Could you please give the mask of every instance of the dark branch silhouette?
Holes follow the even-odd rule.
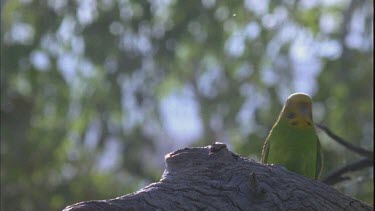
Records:
[[[371,160],[373,160],[374,156],[373,152],[356,146],[352,144],[335,134],[328,128],[325,126],[320,124],[316,124],[317,127],[322,130],[331,138],[335,141],[343,146],[348,149],[354,152]]]
[[[159,182],[150,185],[136,192],[113,199],[81,202],[67,207],[63,211],[106,210],[233,210],[342,210],[352,211],[373,210],[373,206],[348,196],[344,195],[330,186],[319,181],[313,180],[287,170],[277,165],[262,164],[250,159],[241,157],[229,151],[226,145],[221,143],[216,143],[209,146],[197,148],[187,148],[175,151],[166,155],[166,168]]]
[[[366,158],[364,158],[344,166],[332,172],[323,179],[321,181],[329,185],[332,185],[342,181],[350,179],[350,177],[346,176],[342,176],[346,173],[355,171],[360,170],[367,167],[373,166],[373,161]]]
[[[346,165],[332,172],[324,178],[321,181],[329,185],[331,185],[350,179],[350,177],[346,176],[344,176],[345,173],[357,171],[367,167],[373,166],[373,152],[370,151],[354,145],[345,140],[334,133],[327,127],[323,125],[319,124],[316,124],[316,126],[327,134],[330,138],[343,146],[349,150],[354,152],[364,157],[364,158],[361,159],[352,163]]]

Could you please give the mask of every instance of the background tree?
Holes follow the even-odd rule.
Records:
[[[159,179],[163,169],[164,153],[191,145],[202,146],[217,140],[227,143],[233,152],[259,159],[262,145],[285,99],[291,92],[302,91],[313,96],[315,122],[322,123],[355,145],[371,150],[373,143],[373,2],[369,0],[305,1],[217,1],[213,0],[191,1],[142,1],[120,0],[46,1],[16,0],[1,2],[1,210],[54,210],[82,200],[110,198],[128,193]],[[337,189],[372,204],[373,192],[373,170],[368,168],[351,174],[352,179],[335,185]],[[356,158],[355,153],[349,153],[322,132],[321,139],[325,157],[323,176]]]

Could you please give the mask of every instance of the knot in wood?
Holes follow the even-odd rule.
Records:
[[[214,153],[219,151],[225,148],[227,148],[226,144],[220,142],[216,142],[212,144],[210,148],[210,153]]]

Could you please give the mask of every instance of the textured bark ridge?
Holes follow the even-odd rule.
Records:
[[[315,181],[289,171],[277,165],[267,165],[258,163],[253,160],[241,157],[229,151],[226,145],[218,142],[210,146],[199,148],[187,148],[175,151],[166,155],[166,168],[160,181],[152,184],[134,193],[108,200],[82,202],[66,207],[64,211],[103,210],[320,210],[373,210],[372,206],[343,194],[331,187],[318,181]]]

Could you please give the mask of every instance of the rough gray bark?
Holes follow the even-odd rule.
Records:
[[[185,148],[166,155],[166,168],[160,181],[152,184],[134,193],[108,200],[82,202],[66,207],[63,211],[108,210],[320,210],[373,210],[372,206],[343,194],[325,184],[288,171],[277,165],[272,166],[258,163],[253,160],[241,157],[229,151],[224,143],[217,143],[203,148]]]

